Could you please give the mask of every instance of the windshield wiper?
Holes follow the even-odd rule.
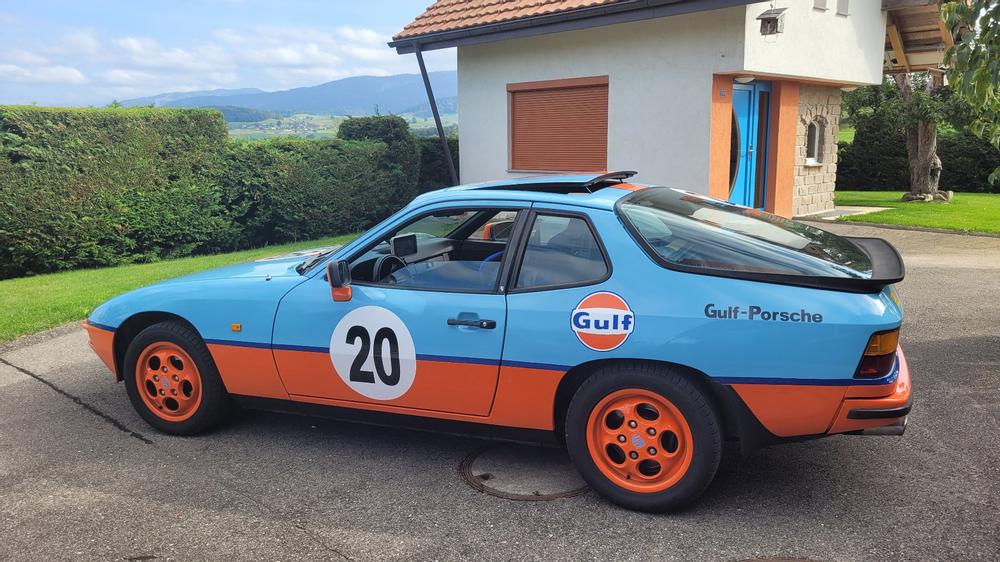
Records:
[[[319,253],[309,258],[297,265],[295,269],[298,274],[303,275],[306,273],[320,261],[335,251],[335,249],[331,249]]]

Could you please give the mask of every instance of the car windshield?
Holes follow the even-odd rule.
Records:
[[[621,203],[620,212],[651,250],[668,266],[774,274],[871,279],[872,265],[869,256],[847,239],[811,226],[757,210],[743,207],[680,190],[665,188],[650,188],[638,192]]]

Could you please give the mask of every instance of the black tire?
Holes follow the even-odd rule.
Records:
[[[169,321],[153,325],[143,330],[132,340],[126,352],[123,367],[123,377],[130,402],[141,417],[150,425],[162,432],[174,435],[191,435],[203,432],[217,425],[225,419],[232,409],[232,401],[225,388],[210,352],[201,337],[189,327],[181,322]],[[153,412],[143,399],[136,375],[136,367],[140,356],[147,347],[160,342],[166,342],[180,347],[194,362],[200,378],[201,401],[189,418],[180,421],[167,420]]]
[[[565,430],[567,450],[578,471],[588,484],[603,497],[625,508],[647,512],[661,512],[679,509],[699,497],[712,481],[719,466],[723,448],[723,438],[719,417],[712,403],[697,385],[680,373],[662,366],[642,363],[623,363],[598,370],[581,384],[571,401],[567,411]],[[594,408],[613,393],[631,389],[652,392],[673,404],[683,417],[690,430],[692,440],[690,465],[674,484],[662,491],[640,492],[626,489],[604,474],[591,454],[588,444],[588,421]],[[625,442],[624,448],[631,446],[630,440]]]

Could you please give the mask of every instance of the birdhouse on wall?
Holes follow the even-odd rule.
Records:
[[[784,22],[784,13],[787,8],[771,8],[761,14],[756,18],[761,22],[760,29],[760,34],[766,36],[779,34],[783,32]]]

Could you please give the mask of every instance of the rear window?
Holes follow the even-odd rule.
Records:
[[[869,256],[848,240],[823,230],[757,210],[735,205],[679,190],[664,188],[650,188],[638,192],[622,201],[618,210],[648,248],[667,266],[732,272],[869,279],[873,273]]]

